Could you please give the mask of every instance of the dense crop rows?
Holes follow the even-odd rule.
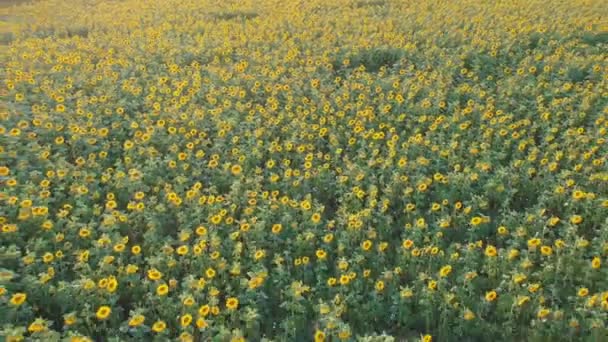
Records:
[[[24,339],[85,341],[90,339],[233,341],[270,339],[279,341],[417,339],[447,341],[474,340],[608,340],[608,59],[608,7],[601,1],[516,0],[512,1],[317,0],[209,1],[181,0],[53,0],[0,8],[1,71],[0,148],[0,333],[8,342]]]

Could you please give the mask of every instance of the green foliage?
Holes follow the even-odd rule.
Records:
[[[339,53],[334,59],[332,63],[334,70],[339,71],[352,70],[362,66],[366,72],[377,72],[382,68],[392,68],[405,56],[405,52],[401,49],[393,48],[372,48],[355,52],[343,51]]]
[[[227,11],[223,12],[219,12],[213,13],[211,14],[213,18],[220,20],[225,20],[240,19],[244,19],[244,20],[256,18],[259,14],[254,12],[248,11]]]

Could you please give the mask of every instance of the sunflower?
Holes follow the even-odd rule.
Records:
[[[167,294],[169,290],[169,289],[168,285],[164,284],[162,284],[157,287],[156,292],[158,296],[163,296]]]
[[[96,317],[100,320],[104,320],[108,318],[110,316],[111,312],[111,308],[108,306],[102,306],[100,307],[99,307],[96,313]]]
[[[242,172],[242,167],[240,165],[236,164],[231,166],[231,173],[236,176],[241,174]]]
[[[599,269],[601,266],[601,259],[599,257],[595,257],[592,259],[591,266],[594,269]]]
[[[186,315],[181,316],[180,321],[180,325],[183,327],[187,327],[191,324],[192,320],[193,320],[192,315],[188,314],[184,314]]]
[[[128,323],[130,327],[136,327],[144,323],[145,319],[145,317],[144,316],[140,314],[136,314],[130,319]]]
[[[447,277],[452,271],[452,266],[450,265],[446,265],[441,268],[439,272],[440,277]]]
[[[166,328],[166,324],[164,321],[160,320],[158,321],[157,321],[153,324],[152,329],[154,332],[159,333],[163,332]]]
[[[495,247],[491,245],[487,245],[485,249],[484,254],[489,257],[494,257],[498,254],[497,253],[496,247]]]
[[[14,306],[19,306],[23,304],[26,300],[27,299],[27,295],[24,293],[14,293],[10,300],[10,304]]]
[[[231,297],[226,300],[226,307],[230,310],[236,310],[238,307],[239,303],[238,299],[234,297]]]
[[[325,341],[326,336],[324,332],[320,330],[317,330],[314,335],[314,341],[317,342],[321,342]]]

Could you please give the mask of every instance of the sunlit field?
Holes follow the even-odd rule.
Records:
[[[5,341],[525,341],[608,341],[608,6],[601,0],[422,1],[414,0],[212,0],[47,0],[33,1],[0,1],[0,340]]]

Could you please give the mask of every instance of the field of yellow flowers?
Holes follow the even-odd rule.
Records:
[[[608,6],[601,0],[424,1],[410,0],[47,0],[0,6],[0,339],[7,341],[167,341],[352,341],[608,341]]]

